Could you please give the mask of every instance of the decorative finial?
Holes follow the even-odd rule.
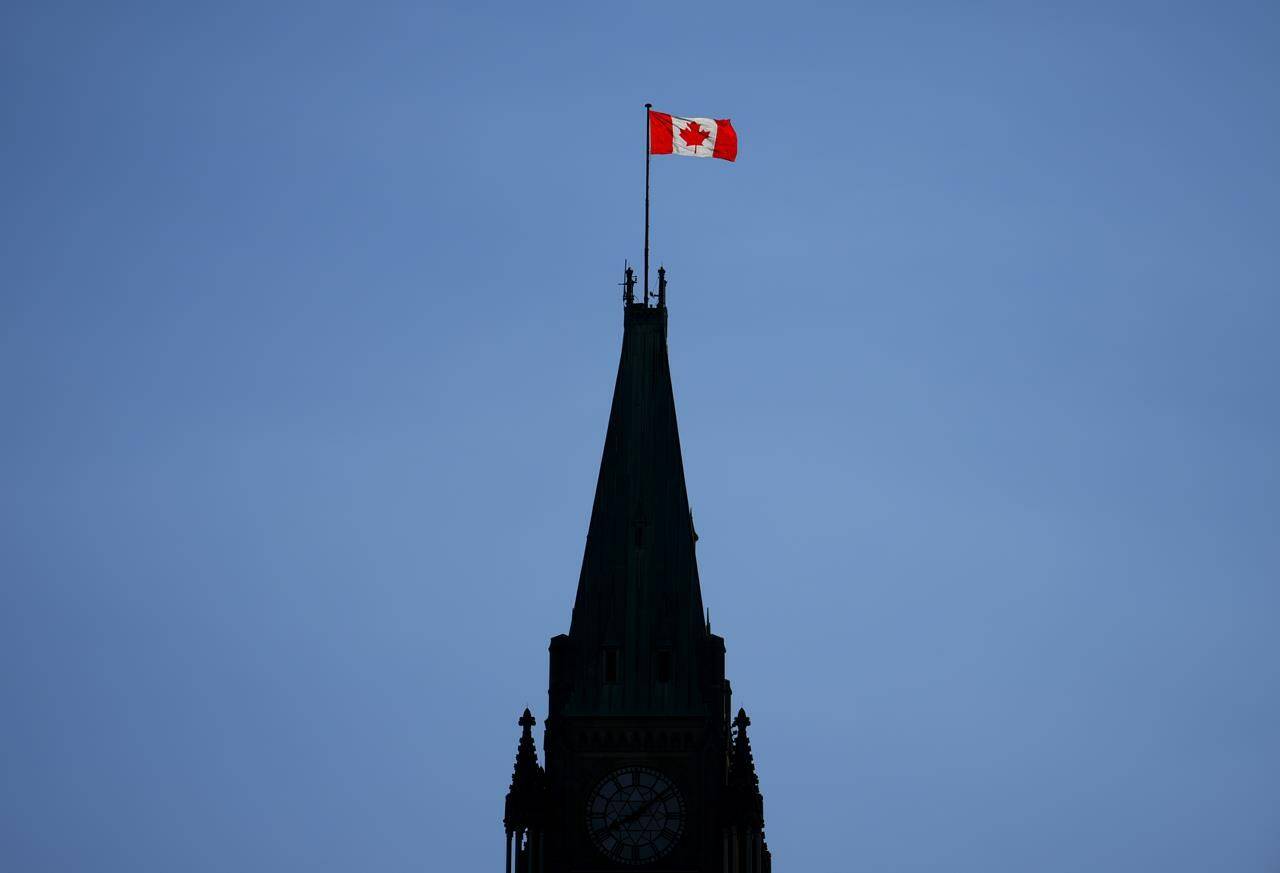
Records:
[[[658,304],[659,308],[665,308],[666,304],[666,275],[665,266],[659,266],[658,273]]]
[[[628,262],[624,262],[624,282],[622,284],[624,288],[624,302],[627,307],[635,304],[634,295],[635,281],[634,270],[630,267]]]

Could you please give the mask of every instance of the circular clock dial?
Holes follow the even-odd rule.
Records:
[[[603,854],[616,861],[629,864],[644,864],[665,855],[678,841],[684,826],[684,810],[682,798],[673,784],[662,774],[649,768],[629,767],[610,774],[596,786],[588,801],[587,818],[588,829],[594,843]]]

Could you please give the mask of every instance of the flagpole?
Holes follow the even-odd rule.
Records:
[[[645,174],[645,226],[643,263],[644,281],[644,303],[648,305],[649,291],[649,234],[650,212],[650,131],[649,133],[651,103],[646,103],[645,142],[646,161]]]

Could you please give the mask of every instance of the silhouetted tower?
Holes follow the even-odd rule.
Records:
[[[634,299],[634,273],[628,267],[624,279],[624,328],[622,349],[580,577],[569,632],[550,639],[549,713],[544,725],[545,772],[538,766],[531,739],[532,715],[526,710],[506,817],[508,873],[577,873],[637,869],[665,873],[770,873],[770,856],[764,838],[763,805],[742,711],[731,723],[731,688],[725,676],[725,640],[712,633],[704,612],[695,553],[695,534],[686,489],[667,350],[666,272],[660,268],[656,307]]]

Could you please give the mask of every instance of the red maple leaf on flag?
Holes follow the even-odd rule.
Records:
[[[710,131],[704,131],[701,126],[694,122],[689,122],[684,129],[680,131],[680,136],[689,147],[695,148],[703,144],[710,135]]]

